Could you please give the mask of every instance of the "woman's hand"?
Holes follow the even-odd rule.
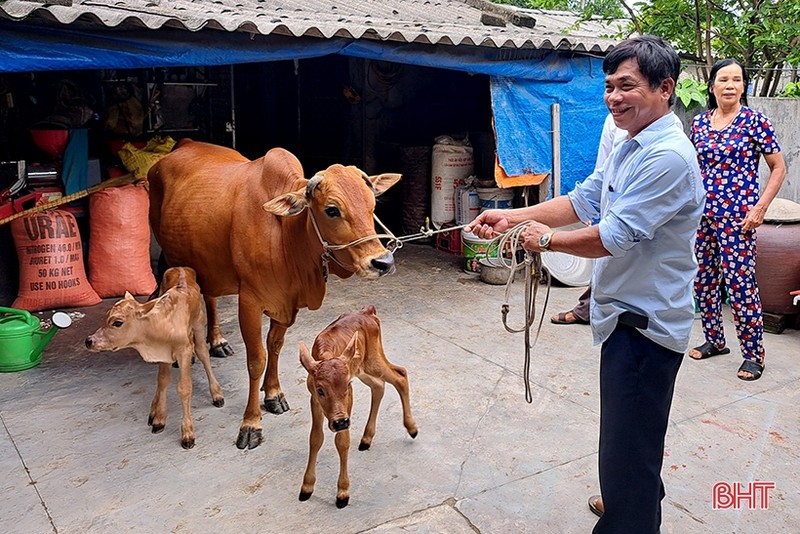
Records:
[[[753,230],[762,225],[767,209],[767,207],[759,203],[757,204],[748,211],[742,223],[742,229],[746,231]]]

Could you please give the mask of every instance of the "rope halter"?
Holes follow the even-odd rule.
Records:
[[[334,252],[346,249],[373,240],[388,239],[389,241],[386,247],[389,252],[393,252],[401,247],[402,243],[380,220],[373,212],[373,218],[386,233],[368,235],[354,240],[345,244],[330,244],[323,237],[321,233],[313,211],[309,205],[307,209],[315,232],[323,248],[323,253],[321,257],[321,262],[323,277],[326,283],[328,279],[329,270],[328,266],[330,259],[347,271],[352,273],[356,272],[353,266],[348,266],[344,264],[335,256]],[[316,175],[309,180],[306,189],[306,197],[310,200],[313,194],[313,190],[322,178],[320,175]]]

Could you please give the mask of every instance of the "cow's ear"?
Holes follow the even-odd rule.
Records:
[[[305,196],[305,190],[295,192],[287,193],[279,196],[263,204],[262,208],[266,211],[278,216],[291,216],[299,214],[308,207],[308,202]]]
[[[140,319],[148,315],[164,297],[159,297],[153,300],[147,301],[141,304],[136,301],[137,305],[134,309],[135,318]]]
[[[368,178],[374,188],[376,197],[381,195],[400,180],[402,175],[395,173],[382,173],[384,174],[369,176]]]
[[[177,300],[179,297],[172,288],[161,296],[144,304],[142,311],[142,316],[147,315],[151,312],[161,314],[165,319],[171,316],[177,305]]]
[[[348,362],[359,355],[358,346],[359,337],[359,333],[360,332],[356,331],[351,338],[346,347],[342,353],[339,357],[346,362]]]
[[[302,365],[311,375],[314,371],[318,363],[313,358],[306,344],[302,340],[299,344],[299,358]]]

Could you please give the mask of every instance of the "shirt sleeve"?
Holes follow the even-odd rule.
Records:
[[[770,120],[761,113],[754,114],[753,137],[760,153],[769,154],[782,152],[777,140],[775,132]]]
[[[581,221],[592,221],[597,219],[600,215],[600,197],[602,189],[603,176],[602,169],[594,172],[581,182],[577,184],[575,188],[567,194],[577,215]]]
[[[636,178],[621,191],[608,192],[608,210],[599,224],[600,236],[604,246],[614,257],[622,256],[639,242],[652,239],[659,228],[670,220],[690,202],[694,201],[697,197],[696,185],[691,178],[690,164],[676,151],[661,147],[647,156],[636,173]]]
[[[690,132],[689,138],[693,145],[696,145],[699,136],[701,115],[696,115],[693,119],[691,127]]]

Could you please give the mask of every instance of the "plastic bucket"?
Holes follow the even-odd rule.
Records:
[[[457,193],[456,200],[456,223],[459,225],[471,222],[480,213],[480,201],[476,191],[468,188],[460,188]]]
[[[462,230],[462,253],[464,260],[465,271],[473,273],[480,273],[480,258],[497,257],[497,242],[492,242],[492,240],[484,239],[479,238],[473,234]]]
[[[480,211],[484,211],[490,209],[503,209],[512,208],[514,196],[514,191],[510,189],[492,188],[476,188],[480,203]]]

